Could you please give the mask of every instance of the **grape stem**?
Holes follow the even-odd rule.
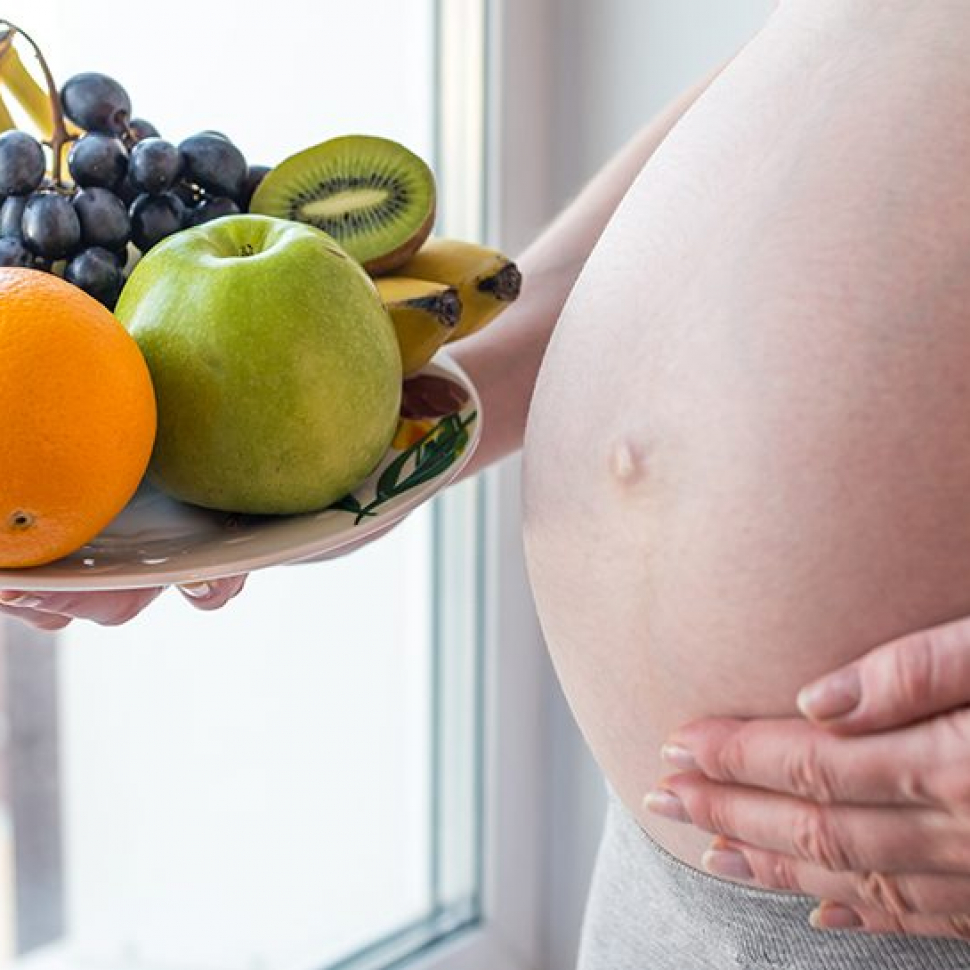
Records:
[[[61,181],[62,154],[63,146],[74,140],[67,130],[62,106],[56,84],[47,62],[36,42],[21,28],[7,20],[0,18],[0,27],[7,29],[11,40],[18,34],[30,45],[40,65],[46,83],[53,116],[53,129],[49,145],[53,152],[52,177],[57,189],[67,188]]]

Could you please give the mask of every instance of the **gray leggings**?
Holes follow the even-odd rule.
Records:
[[[970,944],[940,939],[868,935],[844,931],[815,931],[807,921],[814,902],[806,896],[750,888],[713,877],[684,864],[655,843],[611,792],[606,826],[597,861],[580,949],[579,970],[763,970],[970,970]]]

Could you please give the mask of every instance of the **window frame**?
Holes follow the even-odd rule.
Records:
[[[552,723],[563,701],[544,645],[525,566],[522,544],[520,483],[522,466],[517,455],[480,474],[483,626],[484,751],[482,856],[483,896],[480,923],[405,965],[410,970],[531,970],[547,966],[556,943],[555,921],[547,911],[549,859],[552,854],[548,819],[555,806]],[[484,204],[479,227],[460,226],[466,238],[481,238],[512,254],[521,251],[553,215],[552,161],[554,50],[548,35],[555,22],[555,0],[461,0],[481,10],[482,35],[477,42],[484,48],[485,86],[481,124],[482,195]],[[468,106],[467,94],[449,87],[462,81],[443,73],[439,78],[440,124],[449,125],[448,104]],[[438,0],[439,11],[457,6],[449,0]],[[468,32],[463,43],[475,43]]]

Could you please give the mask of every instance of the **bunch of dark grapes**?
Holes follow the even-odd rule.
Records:
[[[113,310],[132,262],[168,235],[220,217],[247,211],[252,195],[268,168],[248,165],[241,151],[225,136],[212,130],[196,134],[178,144],[165,140],[149,122],[131,116],[130,97],[118,82],[103,74],[83,73],[70,78],[59,93],[64,115],[84,132],[71,145],[67,162],[70,178],[56,182],[47,176],[47,153],[43,145],[26,132],[11,130],[0,135],[0,266],[23,266],[57,273]]]

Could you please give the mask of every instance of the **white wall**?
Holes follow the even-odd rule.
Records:
[[[209,127],[229,134],[252,162],[274,164],[289,154],[333,136],[359,132],[396,138],[424,157],[431,157],[433,123],[429,96],[433,71],[432,2],[377,0],[352,5],[338,0],[282,0],[266,7],[225,1],[168,0],[163,8],[121,0],[96,0],[83,4],[67,0],[4,0],[1,14],[29,32],[41,46],[59,85],[75,72],[99,70],[117,78],[131,94],[134,115],[152,120],[164,137],[177,141]],[[152,38],[143,44],[128,38]],[[368,56],[358,53],[365,42]]]
[[[676,94],[735,53],[764,21],[775,0],[570,0],[508,0],[503,34],[512,48],[529,48],[531,98],[526,97],[518,76],[510,81],[516,103],[505,106],[518,114],[507,126],[527,136],[529,150],[516,152],[514,143],[503,146],[505,166],[532,158],[531,168],[507,170],[503,183],[503,209],[518,212],[509,227],[513,246],[525,242],[526,228],[535,231],[577,192],[599,166]],[[549,778],[540,809],[540,831],[546,831],[544,887],[543,970],[564,970],[574,964],[586,893],[602,823],[604,800],[601,778],[580,736],[546,660],[547,686],[544,710]],[[545,104],[546,116],[537,114]]]
[[[764,21],[776,0],[596,0],[556,0],[550,5],[555,55],[554,201],[560,203],[570,197],[607,157],[675,95],[735,53]]]

